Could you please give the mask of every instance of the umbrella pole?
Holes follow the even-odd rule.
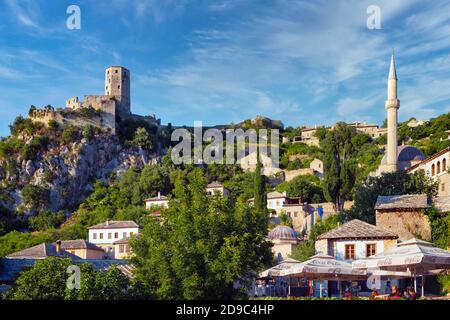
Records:
[[[291,288],[290,277],[288,280],[288,297],[292,296],[291,295]]]
[[[425,292],[424,288],[425,282],[425,275],[422,275],[422,287],[421,289],[422,293],[422,297],[425,297]]]
[[[414,276],[414,289],[416,293],[417,291],[417,278],[418,277]]]
[[[339,298],[342,299],[342,291],[341,282],[342,281],[338,280],[338,284],[339,294]]]

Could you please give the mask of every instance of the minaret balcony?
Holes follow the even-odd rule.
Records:
[[[396,99],[391,99],[393,100],[387,100],[385,104],[386,111],[387,110],[393,108],[399,109],[400,105],[400,100]]]

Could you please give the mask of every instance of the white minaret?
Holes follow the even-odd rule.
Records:
[[[387,146],[387,159],[386,172],[396,172],[398,168],[397,163],[398,132],[398,110],[400,106],[400,100],[397,99],[397,77],[394,56],[393,52],[391,56],[390,69],[388,83],[388,96],[385,105],[387,112],[387,125],[388,129]]]

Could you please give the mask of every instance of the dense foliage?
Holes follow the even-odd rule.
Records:
[[[165,299],[228,299],[246,296],[245,290],[255,272],[270,263],[272,258],[269,245],[266,241],[268,217],[266,213],[250,208],[244,204],[237,202],[231,197],[223,198],[217,195],[212,197],[207,195],[204,188],[206,181],[200,169],[195,169],[175,182],[174,196],[170,208],[164,211],[161,220],[151,219],[147,221],[141,234],[132,244],[135,255],[134,262],[137,266],[136,277],[137,281],[142,283],[145,290],[152,298]],[[238,280],[240,286],[235,286]]]
[[[29,270],[22,272],[18,278],[14,287],[4,295],[6,299],[17,300],[119,300],[133,297],[130,281],[117,267],[113,266],[104,272],[93,270],[91,265],[87,264],[80,265],[80,288],[71,288],[67,285],[69,278],[73,273],[67,270],[74,263],[68,258],[60,259],[62,258],[49,257],[44,260],[38,261]]]
[[[417,194],[427,194],[431,198],[436,195],[438,186],[436,182],[425,176],[423,172],[419,172],[412,174],[408,174],[404,172],[390,173],[384,174],[380,177],[369,177],[365,180],[358,183],[355,187],[353,198],[354,198],[354,207],[347,211],[347,215],[348,219],[359,219],[375,225],[375,204],[379,195],[383,195],[387,196],[392,195]]]

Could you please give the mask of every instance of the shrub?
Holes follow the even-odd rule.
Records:
[[[57,121],[55,120],[49,120],[48,125],[49,129],[53,131],[57,131],[59,129],[59,125]]]
[[[21,194],[24,204],[38,210],[48,205],[50,201],[50,194],[49,190],[43,187],[35,185],[27,185],[22,189]]]
[[[64,212],[60,212],[54,213],[48,210],[30,218],[29,221],[29,226],[34,230],[39,231],[43,231],[54,228],[61,224],[64,220],[65,217]]]
[[[63,130],[62,137],[63,142],[67,144],[71,143],[76,141],[78,137],[78,132],[77,128],[71,125],[69,125]]]
[[[83,137],[87,139],[87,140],[91,140],[94,137],[95,133],[95,128],[91,125],[90,124],[86,124],[83,129]]]

